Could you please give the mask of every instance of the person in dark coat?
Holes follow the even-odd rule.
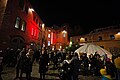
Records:
[[[70,63],[69,63],[71,68],[70,73],[71,71],[71,80],[78,80],[79,71],[80,67],[80,61],[78,57],[78,53],[75,52],[72,59]]]
[[[26,57],[26,49],[24,47],[17,57],[16,70],[16,75],[15,79],[19,78],[20,71],[23,63]]]
[[[114,74],[115,68],[115,67],[113,63],[111,62],[109,58],[108,57],[105,63],[107,74],[111,76],[112,78],[115,77],[115,72]]]
[[[32,49],[29,49],[27,55],[26,53],[26,58],[24,60],[21,68],[21,72],[20,76],[22,79],[22,74],[25,73],[26,73],[26,79],[29,80],[31,79],[32,66],[32,62],[33,58],[32,60],[33,56],[33,52],[34,53]]]
[[[45,80],[45,73],[46,73],[48,69],[48,65],[49,57],[47,53],[47,52],[46,48],[45,50],[40,57],[39,66],[40,79],[43,80]]]
[[[33,55],[33,63],[36,59],[36,62],[38,62],[40,57],[40,50],[36,50]]]
[[[82,61],[84,68],[84,74],[82,75],[87,76],[88,74],[88,70],[89,64],[89,60],[87,56],[87,53],[84,53],[83,56]]]

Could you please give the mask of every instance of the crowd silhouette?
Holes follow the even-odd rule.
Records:
[[[26,78],[27,80],[31,80],[31,75],[33,63],[35,63],[35,62],[39,64],[39,69],[38,71],[40,75],[40,80],[45,80],[45,76],[47,71],[48,71],[49,64],[53,64],[53,69],[57,69],[59,72],[59,76],[61,80],[78,80],[78,75],[89,76],[101,76],[101,80],[103,77],[104,79],[107,78],[106,80],[110,80],[112,79],[116,80],[120,80],[120,65],[119,67],[120,61],[120,55],[113,55],[111,59],[107,57],[107,54],[101,57],[97,52],[93,53],[94,54],[87,55],[87,53],[83,53],[82,55],[78,56],[78,53],[71,51],[67,51],[69,52],[57,50],[51,51],[46,48],[41,49],[37,50],[22,48],[24,49],[19,49],[15,50],[11,48],[7,48],[4,55],[2,60],[0,60],[0,79],[2,80],[1,73],[3,70],[3,65],[7,66],[8,67],[15,67],[16,69],[16,77],[13,79],[15,80],[18,78],[22,79],[23,72],[24,73],[26,74]],[[108,77],[104,75],[100,72],[101,69],[105,69],[106,71],[106,75],[108,75],[111,77]]]

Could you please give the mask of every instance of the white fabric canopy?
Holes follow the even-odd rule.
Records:
[[[91,54],[95,54],[96,51],[100,56],[101,56],[105,55],[106,53],[109,58],[113,57],[112,56],[110,52],[95,44],[91,43],[88,43],[82,46],[76,50],[74,51],[78,53],[79,56],[81,52],[82,53],[87,53],[87,56]]]

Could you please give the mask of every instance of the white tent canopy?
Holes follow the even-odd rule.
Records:
[[[95,44],[91,43],[86,43],[86,44],[82,46],[76,50],[74,51],[78,53],[79,56],[81,52],[82,53],[87,53],[87,56],[91,54],[95,54],[96,51],[100,56],[101,56],[105,55],[106,53],[108,57],[111,58],[111,56],[112,56],[110,52],[106,50]]]

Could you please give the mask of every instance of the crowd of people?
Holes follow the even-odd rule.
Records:
[[[64,73],[62,73],[62,79],[67,80],[78,80],[78,75],[81,74],[84,76],[90,76],[88,75],[97,76],[103,76],[102,74],[100,71],[101,69],[105,69],[106,71],[106,75],[110,75],[111,76],[107,79],[106,80],[110,80],[114,78],[116,80],[120,80],[120,55],[114,56],[112,56],[112,59],[108,58],[106,54],[102,60],[101,57],[96,51],[93,56],[93,54],[88,55],[90,56],[88,57],[87,53],[83,53],[82,55],[78,56],[78,53],[74,52],[68,52],[56,50],[54,51],[50,51],[46,48],[45,48],[41,50],[36,50],[23,48],[21,51],[21,49],[17,49],[16,51],[13,49],[7,48],[7,49],[4,56],[2,61],[3,65],[5,65],[9,67],[15,67],[16,69],[16,75],[15,79],[20,78],[22,78],[23,73],[27,74],[26,75],[26,79],[29,80],[31,79],[31,75],[33,63],[35,62],[39,63],[39,71],[38,69],[40,76],[40,80],[45,80],[45,75],[48,70],[48,68],[49,64],[53,64],[53,69],[58,69],[58,72],[61,69],[65,70],[64,71]],[[0,70],[0,74],[2,71],[3,70]],[[2,69],[2,68],[0,65],[0,69]],[[105,77],[107,78],[107,76],[104,76]],[[2,79],[1,76],[0,78]],[[0,64],[1,65],[1,61]]]

